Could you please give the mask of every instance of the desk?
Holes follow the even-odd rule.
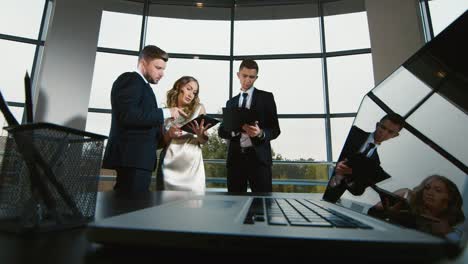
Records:
[[[227,261],[226,252],[195,251],[180,249],[149,249],[145,250],[139,249],[105,248],[99,245],[88,242],[85,236],[86,228],[76,228],[76,229],[32,235],[22,236],[6,233],[0,233],[0,263],[4,264],[17,263],[46,263],[50,264],[57,263],[77,264],[82,263],[128,263],[132,264],[142,258],[151,258],[155,261],[162,259],[182,260],[182,255],[203,261],[210,259],[217,261]],[[150,193],[143,196],[130,198],[118,196],[113,192],[98,193],[96,211],[96,220],[168,202],[186,197],[190,194],[183,192],[165,191]],[[250,256],[240,255],[231,252],[228,259],[242,261],[260,259],[264,260],[264,256]],[[440,264],[459,263],[468,263],[468,251],[466,248],[464,252],[458,259],[451,261],[444,261]],[[310,260],[317,260],[320,256],[320,252],[312,252]],[[295,256],[285,256],[286,260],[291,261]],[[216,195],[216,193],[209,193],[209,195]]]

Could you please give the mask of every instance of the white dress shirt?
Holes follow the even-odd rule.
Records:
[[[380,145],[381,144],[377,144],[374,140],[374,133],[370,133],[367,139],[362,145],[359,151],[361,153],[365,152],[364,151],[367,147],[370,142],[376,146],[374,147],[367,153],[367,157],[371,157],[376,150]]]
[[[247,93],[248,94],[245,100],[247,100],[246,104],[246,108],[249,109],[250,109],[251,104],[252,100],[252,95],[255,88],[253,86],[246,91],[240,91],[239,100],[238,106],[241,107],[243,103],[244,98],[242,94],[245,93]],[[253,146],[252,142],[248,134],[246,133],[241,133],[240,144],[241,147],[244,148]]]

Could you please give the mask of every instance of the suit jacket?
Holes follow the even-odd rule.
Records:
[[[277,114],[276,106],[273,94],[265,91],[259,90],[255,88],[252,95],[250,109],[256,113],[257,117],[258,125],[265,132],[265,137],[262,139],[255,137],[251,139],[257,158],[262,165],[268,166],[272,166],[272,154],[270,141],[277,138],[280,133],[280,129]],[[234,136],[228,131],[224,130],[224,124],[221,123],[218,133],[220,137],[229,140],[227,163],[227,167],[229,167],[234,163],[240,159],[240,141],[241,135]],[[228,100],[226,104],[226,108],[238,108],[240,94]]]
[[[347,138],[345,144],[338,160],[341,161],[347,158],[348,160],[347,164],[353,168],[353,175],[346,176],[353,180],[353,184],[348,185],[347,189],[354,195],[361,195],[369,185],[379,182],[390,177],[380,166],[380,158],[376,149],[369,158],[367,158],[358,153],[370,134],[353,125]]]
[[[148,170],[154,170],[156,161],[156,154],[157,146],[160,135],[160,129],[164,120],[162,110],[158,108],[155,96],[150,85],[136,72],[127,72],[119,76],[113,85],[111,93],[112,115],[110,135],[107,144],[104,155],[103,164],[103,168],[114,169],[118,167],[130,167]]]
[[[352,126],[344,145],[342,150],[338,159],[338,162],[343,160],[359,152],[362,146],[368,138],[370,134],[369,132],[366,132],[356,126]],[[380,164],[380,160],[378,154],[376,149],[370,157],[370,159],[372,159],[376,161],[376,163]]]

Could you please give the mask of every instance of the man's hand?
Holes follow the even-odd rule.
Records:
[[[335,174],[339,175],[343,175],[352,174],[352,168],[346,165],[346,163],[347,159],[346,159],[343,161],[338,162],[336,167],[335,170]]]
[[[256,137],[262,133],[263,133],[262,128],[261,130],[258,126],[258,120],[257,122],[256,120],[254,125],[244,124],[242,127],[242,128],[249,137]]]
[[[174,120],[178,118],[180,115],[184,117],[185,118],[187,118],[188,115],[180,108],[176,107],[171,107],[173,108],[169,108],[171,115],[171,116]]]

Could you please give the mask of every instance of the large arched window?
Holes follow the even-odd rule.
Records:
[[[461,15],[468,10],[468,2],[463,0],[420,0],[423,23],[425,26],[426,40],[428,41],[439,34],[443,30],[449,25],[457,18]]]
[[[328,179],[329,167],[337,158],[362,98],[373,86],[374,82],[367,16],[363,0],[343,1],[307,1],[265,6],[259,1],[237,2],[236,6],[229,1],[221,1],[217,4],[198,7],[183,1],[174,1],[170,5],[165,1],[138,2],[128,1],[121,6],[112,5],[103,12],[88,119],[86,130],[104,134],[108,133],[110,125],[110,90],[113,82],[119,74],[136,69],[138,51],[143,45],[154,44],[169,52],[170,56],[165,77],[154,88],[159,104],[164,105],[167,91],[180,76],[191,75],[200,81],[200,97],[209,114],[221,117],[220,113],[227,100],[240,92],[236,74],[241,60],[248,57],[257,60],[260,68],[256,88],[273,92],[276,101],[282,133],[272,144],[275,159],[273,170],[275,191],[322,191]],[[224,162],[225,154],[218,152],[204,155],[209,187],[223,186],[225,178]],[[124,29],[126,33],[123,39],[120,34]],[[216,134],[216,126],[211,133]]]
[[[36,70],[44,44],[45,29],[47,19],[51,6],[51,2],[47,0],[26,0],[24,1],[4,1],[0,10],[0,67],[2,70],[2,78],[0,78],[0,89],[12,112],[16,119],[21,122],[23,114],[23,110],[25,97],[24,92],[24,77],[27,71],[34,81]],[[3,127],[8,125],[1,114],[0,117],[0,125]],[[5,135],[6,133],[3,129],[0,134]]]

